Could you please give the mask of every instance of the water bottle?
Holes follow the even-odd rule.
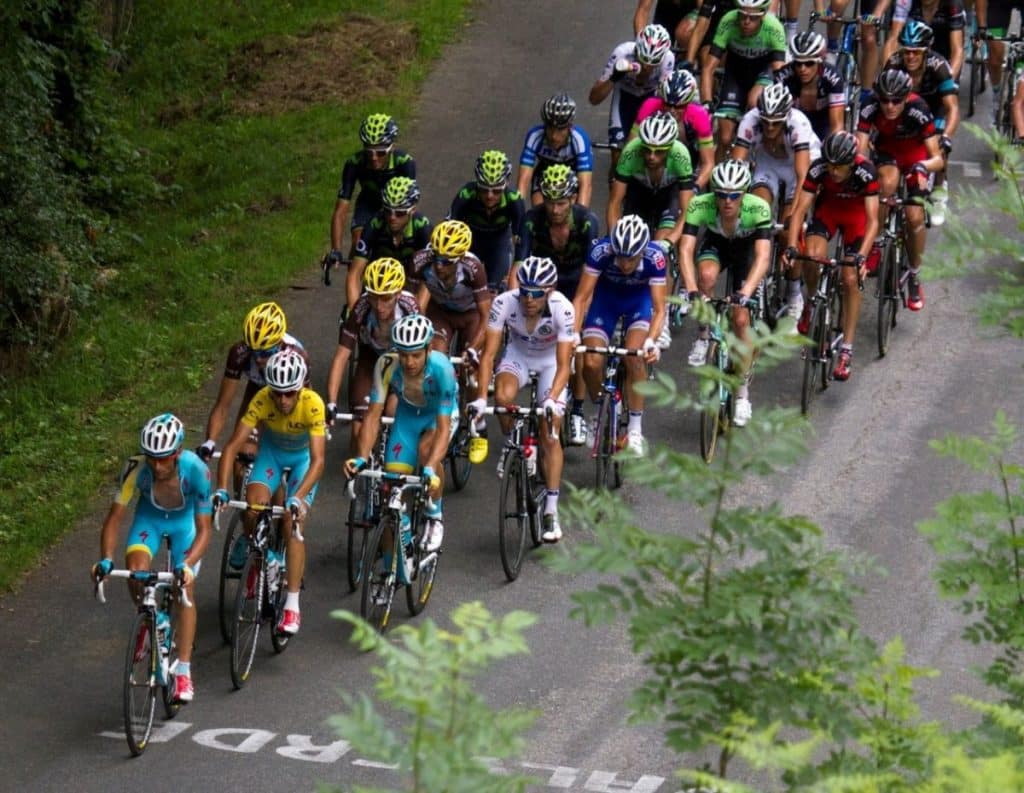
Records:
[[[268,550],[267,577],[268,591],[272,597],[277,592],[281,567],[279,554],[272,550]]]
[[[523,444],[523,450],[528,476],[532,477],[535,476],[537,468],[537,452],[535,443],[535,439],[532,435],[526,437]]]

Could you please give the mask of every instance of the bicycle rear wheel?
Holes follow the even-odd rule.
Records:
[[[967,117],[971,117],[975,114],[977,97],[982,93],[984,86],[984,78],[985,66],[977,47],[973,47],[970,55],[969,74],[969,96]]]
[[[363,574],[361,600],[361,616],[382,634],[386,629],[391,611],[392,603],[397,584],[397,554],[385,551],[385,542],[394,542],[394,516],[389,513],[384,514],[370,533],[363,563]]]
[[[231,623],[235,602],[235,597],[241,572],[232,568],[230,564],[230,559],[235,543],[242,540],[238,539],[244,536],[241,510],[234,510],[227,527],[220,564],[220,573],[218,597],[218,608],[220,631],[225,643],[231,643]]]
[[[347,537],[346,560],[347,578],[350,592],[357,591],[362,579],[362,567],[369,530],[372,524],[369,519],[371,508],[369,494],[361,479],[356,482],[356,497],[350,500],[347,521]]]
[[[262,617],[262,606],[265,587],[265,570],[262,554],[257,551],[249,554],[243,568],[236,594],[235,608],[232,624],[230,664],[231,679],[235,689],[241,689],[247,681],[250,674],[258,639]]]
[[[824,307],[819,304],[815,304],[812,309],[808,335],[813,341],[813,347],[804,347],[803,356],[804,366],[803,370],[801,394],[801,411],[804,416],[808,414],[815,391],[815,385],[819,375],[819,369],[825,367],[826,339],[827,328]]]
[[[499,503],[499,546],[501,561],[506,577],[510,581],[515,581],[520,572],[524,553],[529,517],[528,513],[526,472],[521,450],[517,448],[504,449],[505,463]]]
[[[147,746],[152,729],[156,706],[158,650],[154,614],[143,611],[137,613],[130,633],[125,662],[123,686],[123,709],[125,733],[130,751],[133,756],[140,756]]]
[[[445,458],[449,466],[451,475],[450,480],[454,491],[459,491],[465,488],[469,480],[472,470],[472,465],[469,460],[470,431],[466,421],[461,421],[459,426],[450,444]]]
[[[896,315],[900,299],[898,289],[899,268],[898,263],[898,243],[890,239],[886,244],[882,255],[878,279],[877,339],[879,356],[884,357],[887,353],[889,346],[891,329],[896,326]]]

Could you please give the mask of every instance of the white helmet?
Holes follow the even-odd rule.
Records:
[[[432,322],[426,316],[419,314],[411,314],[403,317],[392,326],[391,335],[391,340],[394,346],[401,352],[411,352],[426,348],[435,334]]]
[[[814,30],[801,32],[794,36],[790,44],[790,50],[794,60],[806,61],[813,60],[821,60],[826,49],[826,38]]]
[[[170,413],[164,413],[150,419],[143,427],[140,434],[140,446],[143,453],[151,457],[160,458],[169,456],[181,448],[184,442],[185,432],[183,424],[177,417]]]
[[[269,358],[264,370],[264,377],[268,386],[273,390],[282,391],[292,391],[301,388],[306,379],[308,370],[303,356],[294,350],[280,350]]]
[[[752,179],[748,164],[744,161],[729,159],[718,163],[711,172],[710,181],[712,189],[731,192],[738,191],[744,192],[748,189]]]
[[[616,224],[612,232],[610,241],[612,250],[615,255],[628,258],[635,256],[645,249],[650,240],[650,232],[645,221],[638,215],[632,214],[623,216]]]
[[[546,288],[555,286],[558,280],[557,269],[554,263],[549,257],[528,256],[523,261],[517,273],[518,280],[521,285],[528,288]]]
[[[642,120],[639,129],[639,137],[642,143],[647,147],[660,149],[669,148],[678,136],[678,124],[674,117],[667,113],[656,113]]]
[[[770,6],[770,0],[736,0],[736,7],[739,12],[750,14],[766,14]]]
[[[786,120],[793,105],[793,98],[788,87],[783,83],[774,83],[765,87],[757,101],[757,108],[760,118],[767,120]]]
[[[657,65],[661,63],[671,46],[671,36],[663,26],[656,24],[649,24],[640,32],[635,41],[635,56],[640,63],[646,65]]]

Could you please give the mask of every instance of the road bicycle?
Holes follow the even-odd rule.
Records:
[[[621,347],[625,333],[620,331],[616,339],[617,344],[610,346],[577,346],[576,353],[599,354],[606,356],[604,378],[601,384],[596,410],[596,425],[591,442],[591,456],[595,463],[595,488],[617,489],[622,483],[620,467],[616,455],[623,446],[627,431],[628,419],[628,396],[624,358],[630,356],[644,356],[643,350]]]
[[[834,363],[844,338],[843,332],[842,291],[840,273],[842,267],[858,267],[855,261],[805,255],[792,256],[794,261],[806,261],[819,267],[817,289],[810,299],[810,309],[807,336],[813,344],[802,349],[803,370],[801,390],[801,411],[805,416],[808,412],[819,381],[821,391],[826,390],[833,378]],[[836,250],[842,250],[841,238]]]
[[[857,59],[861,37],[862,16],[844,18],[825,15],[812,10],[809,19],[810,29],[813,30],[816,23],[820,21],[828,26],[839,25],[841,29],[835,67],[845,84],[846,106],[843,125],[847,131],[855,132],[859,115],[860,99],[862,88],[859,65]],[[882,27],[883,21],[875,18],[873,24],[877,32]]]
[[[249,510],[257,513],[252,534],[248,541],[248,554],[239,576],[231,622],[230,674],[235,690],[241,689],[249,679],[261,627],[264,622],[270,622],[271,643],[276,654],[283,652],[289,644],[290,635],[275,630],[282,616],[287,595],[286,578],[286,544],[282,529],[284,507],[250,503],[234,499],[227,502],[227,507],[237,510]],[[302,542],[301,526],[293,511],[292,518],[292,535]],[[218,511],[214,519],[219,522],[220,515]]]
[[[965,117],[974,117],[978,97],[985,92],[987,84],[987,64],[988,58],[986,38],[979,35],[973,13],[971,23],[972,28],[965,44],[966,51],[964,58],[968,71],[968,110]]]
[[[231,565],[232,554],[237,555],[241,552],[236,550],[236,544],[246,541],[240,512],[236,510],[232,514],[226,529],[220,563],[218,591],[218,613],[220,630],[224,642],[230,644],[231,640],[231,627],[237,589],[241,573],[240,569]],[[242,469],[242,475],[235,493],[237,500],[243,496],[251,474],[255,455],[241,451],[236,458]],[[213,453],[213,458],[220,459],[220,451]]]
[[[368,535],[379,520],[381,507],[380,492],[378,488],[371,487],[369,480],[364,478],[349,488],[350,497],[346,521],[346,568],[349,591],[354,592],[359,588],[362,581],[363,560],[365,556]],[[381,432],[367,462],[367,469],[378,470],[382,469],[390,431],[395,419],[389,416],[381,416]],[[353,414],[336,414],[335,421],[350,422],[354,420]]]
[[[530,371],[530,392],[528,406],[511,405],[487,407],[483,412],[488,415],[505,415],[513,417],[512,433],[501,451],[502,478],[498,509],[498,528],[500,559],[507,579],[514,582],[519,576],[526,548],[526,539],[529,532],[533,547],[540,546],[543,521],[543,512],[547,488],[543,470],[539,442],[539,416],[545,416],[551,437],[555,437],[552,412],[536,406],[538,390],[538,372]]]
[[[716,370],[717,376],[711,379],[707,393],[703,395],[703,406],[699,414],[699,432],[701,455],[705,462],[709,464],[713,461],[719,437],[727,431],[732,421],[734,406],[732,390],[729,384],[729,376],[733,372],[728,341],[724,330],[729,321],[728,314],[733,305],[728,298],[710,298],[705,301],[714,313],[710,327],[710,338],[704,365]]]
[[[878,300],[877,313],[877,339],[879,356],[884,357],[888,351],[891,331],[897,325],[897,314],[900,306],[906,306],[909,269],[905,238],[906,230],[906,217],[904,207],[906,201],[905,190],[902,184],[899,193],[881,200],[890,207],[882,234],[883,238],[877,281],[876,292]]]
[[[432,592],[441,550],[427,551],[423,547],[428,501],[425,481],[421,476],[363,468],[355,478],[368,480],[369,487],[379,490],[381,508],[380,517],[370,533],[364,554],[361,599],[361,616],[383,634],[388,625],[395,593],[400,585],[405,587],[407,605],[410,615],[415,616],[425,608]],[[354,487],[354,478],[350,483],[350,488]]]
[[[994,127],[1002,136],[1011,141],[1015,140],[1016,134],[1013,118],[1012,107],[1016,87],[1024,69],[1024,44],[1019,33],[1015,36],[998,39],[989,37],[989,41],[995,40],[1005,42],[1005,50],[1002,69],[1002,76],[998,93],[999,103],[994,119]]]
[[[174,699],[177,660],[171,611],[174,600],[179,600],[185,608],[192,605],[176,574],[164,571],[113,569],[105,577],[129,579],[143,588],[127,646],[123,679],[123,710],[125,734],[132,756],[140,756],[147,748],[152,730],[158,693],[162,701],[165,717],[170,720],[177,714],[181,704]],[[95,581],[95,596],[102,603],[106,603],[103,579]]]
[[[444,460],[448,467],[450,474],[449,480],[454,491],[461,491],[468,483],[473,467],[469,459],[469,449],[471,438],[470,428],[467,422],[460,422],[452,437]],[[465,415],[465,404],[476,394],[477,384],[475,376],[464,356],[449,356],[456,373],[458,387],[459,415]]]

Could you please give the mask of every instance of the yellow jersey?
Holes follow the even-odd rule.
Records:
[[[291,451],[308,449],[310,437],[324,437],[326,433],[325,407],[321,397],[313,389],[303,388],[298,396],[293,411],[287,415],[281,413],[274,402],[269,385],[265,386],[255,394],[241,420],[244,425],[254,428],[262,425],[261,441],[266,440],[282,450]]]

